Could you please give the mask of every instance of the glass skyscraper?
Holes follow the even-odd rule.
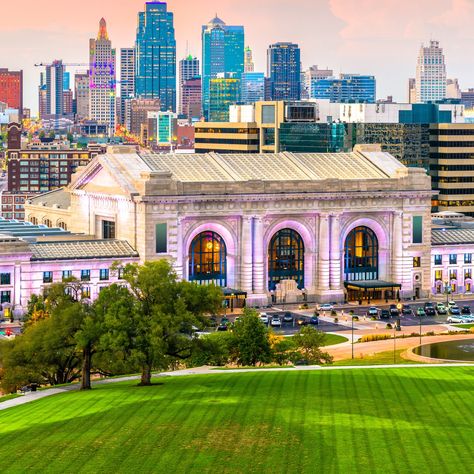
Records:
[[[244,71],[244,26],[227,26],[224,21],[216,17],[202,28],[202,86],[203,112],[205,117],[209,119],[210,107],[211,79],[215,79],[220,75],[233,74],[233,78],[240,80],[241,76]]]
[[[263,101],[265,96],[265,80],[264,73],[254,72],[246,72],[242,75],[241,88],[241,99],[240,99],[243,104],[252,104],[258,101]]]
[[[314,79],[311,84],[311,98],[322,99],[328,99],[332,102],[361,102],[374,103],[376,100],[376,80],[374,76],[361,75],[355,74],[341,74],[340,79],[332,78]]]
[[[165,111],[169,110],[176,111],[176,45],[173,13],[167,11],[167,2],[150,1],[145,3],[145,11],[138,14],[138,23],[136,41],[136,74],[135,93],[136,97],[160,99],[161,103],[161,109]]]
[[[234,74],[220,74],[218,78],[213,78],[210,82],[210,94],[209,121],[214,122],[229,122],[229,106],[238,103],[240,99],[241,80]]]
[[[297,44],[280,42],[272,45],[268,48],[267,69],[268,85],[269,89],[268,93],[271,100],[300,100],[301,96],[301,58],[300,49]]]

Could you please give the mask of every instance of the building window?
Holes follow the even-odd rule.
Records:
[[[467,264],[472,264],[472,254],[465,254],[464,257],[464,263]]]
[[[122,268],[118,268],[118,272],[117,277],[119,280],[123,280],[124,278],[124,268],[120,267]]]
[[[442,265],[443,260],[443,256],[441,255],[435,255],[434,258],[434,265],[439,266],[437,265]]]
[[[465,270],[465,280],[469,280],[472,279],[472,270]]]
[[[442,281],[443,279],[443,271],[441,270],[436,270],[435,275],[435,281]]]
[[[420,268],[421,266],[421,257],[414,257],[413,260],[413,268]]]
[[[457,270],[450,270],[449,274],[450,278],[450,281],[457,280]]]
[[[109,280],[109,269],[100,269],[100,279],[101,281],[105,281]]]
[[[156,253],[158,254],[162,254],[167,253],[167,225],[166,223],[162,223],[160,224],[156,224]]]
[[[66,270],[62,272],[62,279],[63,281],[68,279],[72,278],[72,271],[68,270]]]
[[[194,281],[200,284],[215,284],[216,286],[223,287],[227,286],[227,253],[225,243],[221,236],[214,232],[204,232],[195,237],[191,245],[189,252],[190,256],[189,265],[189,280]]]
[[[276,233],[271,240],[268,251],[269,280],[268,287],[270,291],[275,290],[278,283],[283,280],[295,280],[300,291],[304,288],[304,254],[305,250],[303,240],[299,233],[291,229],[283,229]]]
[[[90,281],[91,274],[90,270],[81,270],[81,281]]]
[[[0,294],[0,302],[1,304],[6,303],[11,303],[11,291],[2,291]]]
[[[345,277],[346,281],[365,281],[378,280],[379,276],[379,247],[378,240],[374,232],[370,229],[366,227],[357,227],[351,231],[346,240],[345,247]]]
[[[48,284],[53,282],[53,272],[49,271],[43,273],[43,283]]]
[[[262,123],[265,124],[274,124],[276,119],[275,109],[275,105],[263,105],[262,108]]]
[[[0,285],[10,285],[11,283],[11,274],[9,273],[1,273],[0,276]]]
[[[422,244],[423,242],[423,217],[421,216],[413,216],[413,228],[412,233],[413,241],[412,239],[413,244]]]
[[[90,299],[91,295],[91,292],[90,287],[82,287],[81,291],[81,295],[83,299],[88,298],[86,299]]]
[[[103,239],[110,240],[112,240],[116,238],[116,226],[115,222],[111,221],[103,220],[102,223],[102,233]]]
[[[454,265],[457,264],[457,254],[451,254],[449,257],[449,263],[450,265]]]

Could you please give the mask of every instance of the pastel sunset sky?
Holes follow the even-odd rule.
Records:
[[[246,43],[253,48],[257,70],[265,71],[265,56],[268,43],[279,41],[292,41],[301,44],[303,67],[315,64],[332,68],[337,72],[356,72],[376,75],[378,83],[378,97],[393,94],[398,101],[406,101],[407,78],[414,75],[417,54],[420,44],[432,38],[440,40],[446,54],[449,77],[458,77],[462,88],[474,87],[474,60],[472,54],[474,43],[474,0],[175,0],[168,0],[169,9],[175,13],[175,24],[178,47],[178,59],[185,55],[188,41],[190,54],[201,55],[200,28],[216,13],[229,24],[243,24],[246,28]],[[100,18],[104,15],[108,24],[109,34],[116,48],[134,45],[137,12],[143,8],[144,0],[43,0],[24,0],[20,2],[3,2],[0,34],[0,67],[25,70],[25,105],[37,111],[37,88],[40,70],[33,67],[34,63],[62,59],[66,62],[82,63],[88,61],[88,39],[96,35]]]

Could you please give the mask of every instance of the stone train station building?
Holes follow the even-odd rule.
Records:
[[[25,218],[31,222],[65,229],[74,234],[84,234],[97,239],[125,241],[137,252],[141,262],[169,258],[180,277],[202,284],[214,283],[226,289],[227,293],[246,295],[248,305],[262,305],[274,301],[300,301],[339,302],[349,300],[428,296],[433,290],[431,244],[431,181],[424,170],[406,167],[374,145],[356,147],[352,153],[324,154],[197,154],[191,155],[159,154],[138,154],[132,147],[112,147],[76,173],[68,187],[36,197],[26,204]]]

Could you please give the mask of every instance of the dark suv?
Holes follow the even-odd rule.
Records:
[[[389,311],[391,316],[394,317],[399,317],[400,313],[397,307],[397,305],[393,304],[391,306],[390,304],[390,309]]]
[[[431,317],[436,316],[436,312],[434,304],[430,302],[426,302],[428,303],[425,303],[424,308],[426,315],[427,316]]]

